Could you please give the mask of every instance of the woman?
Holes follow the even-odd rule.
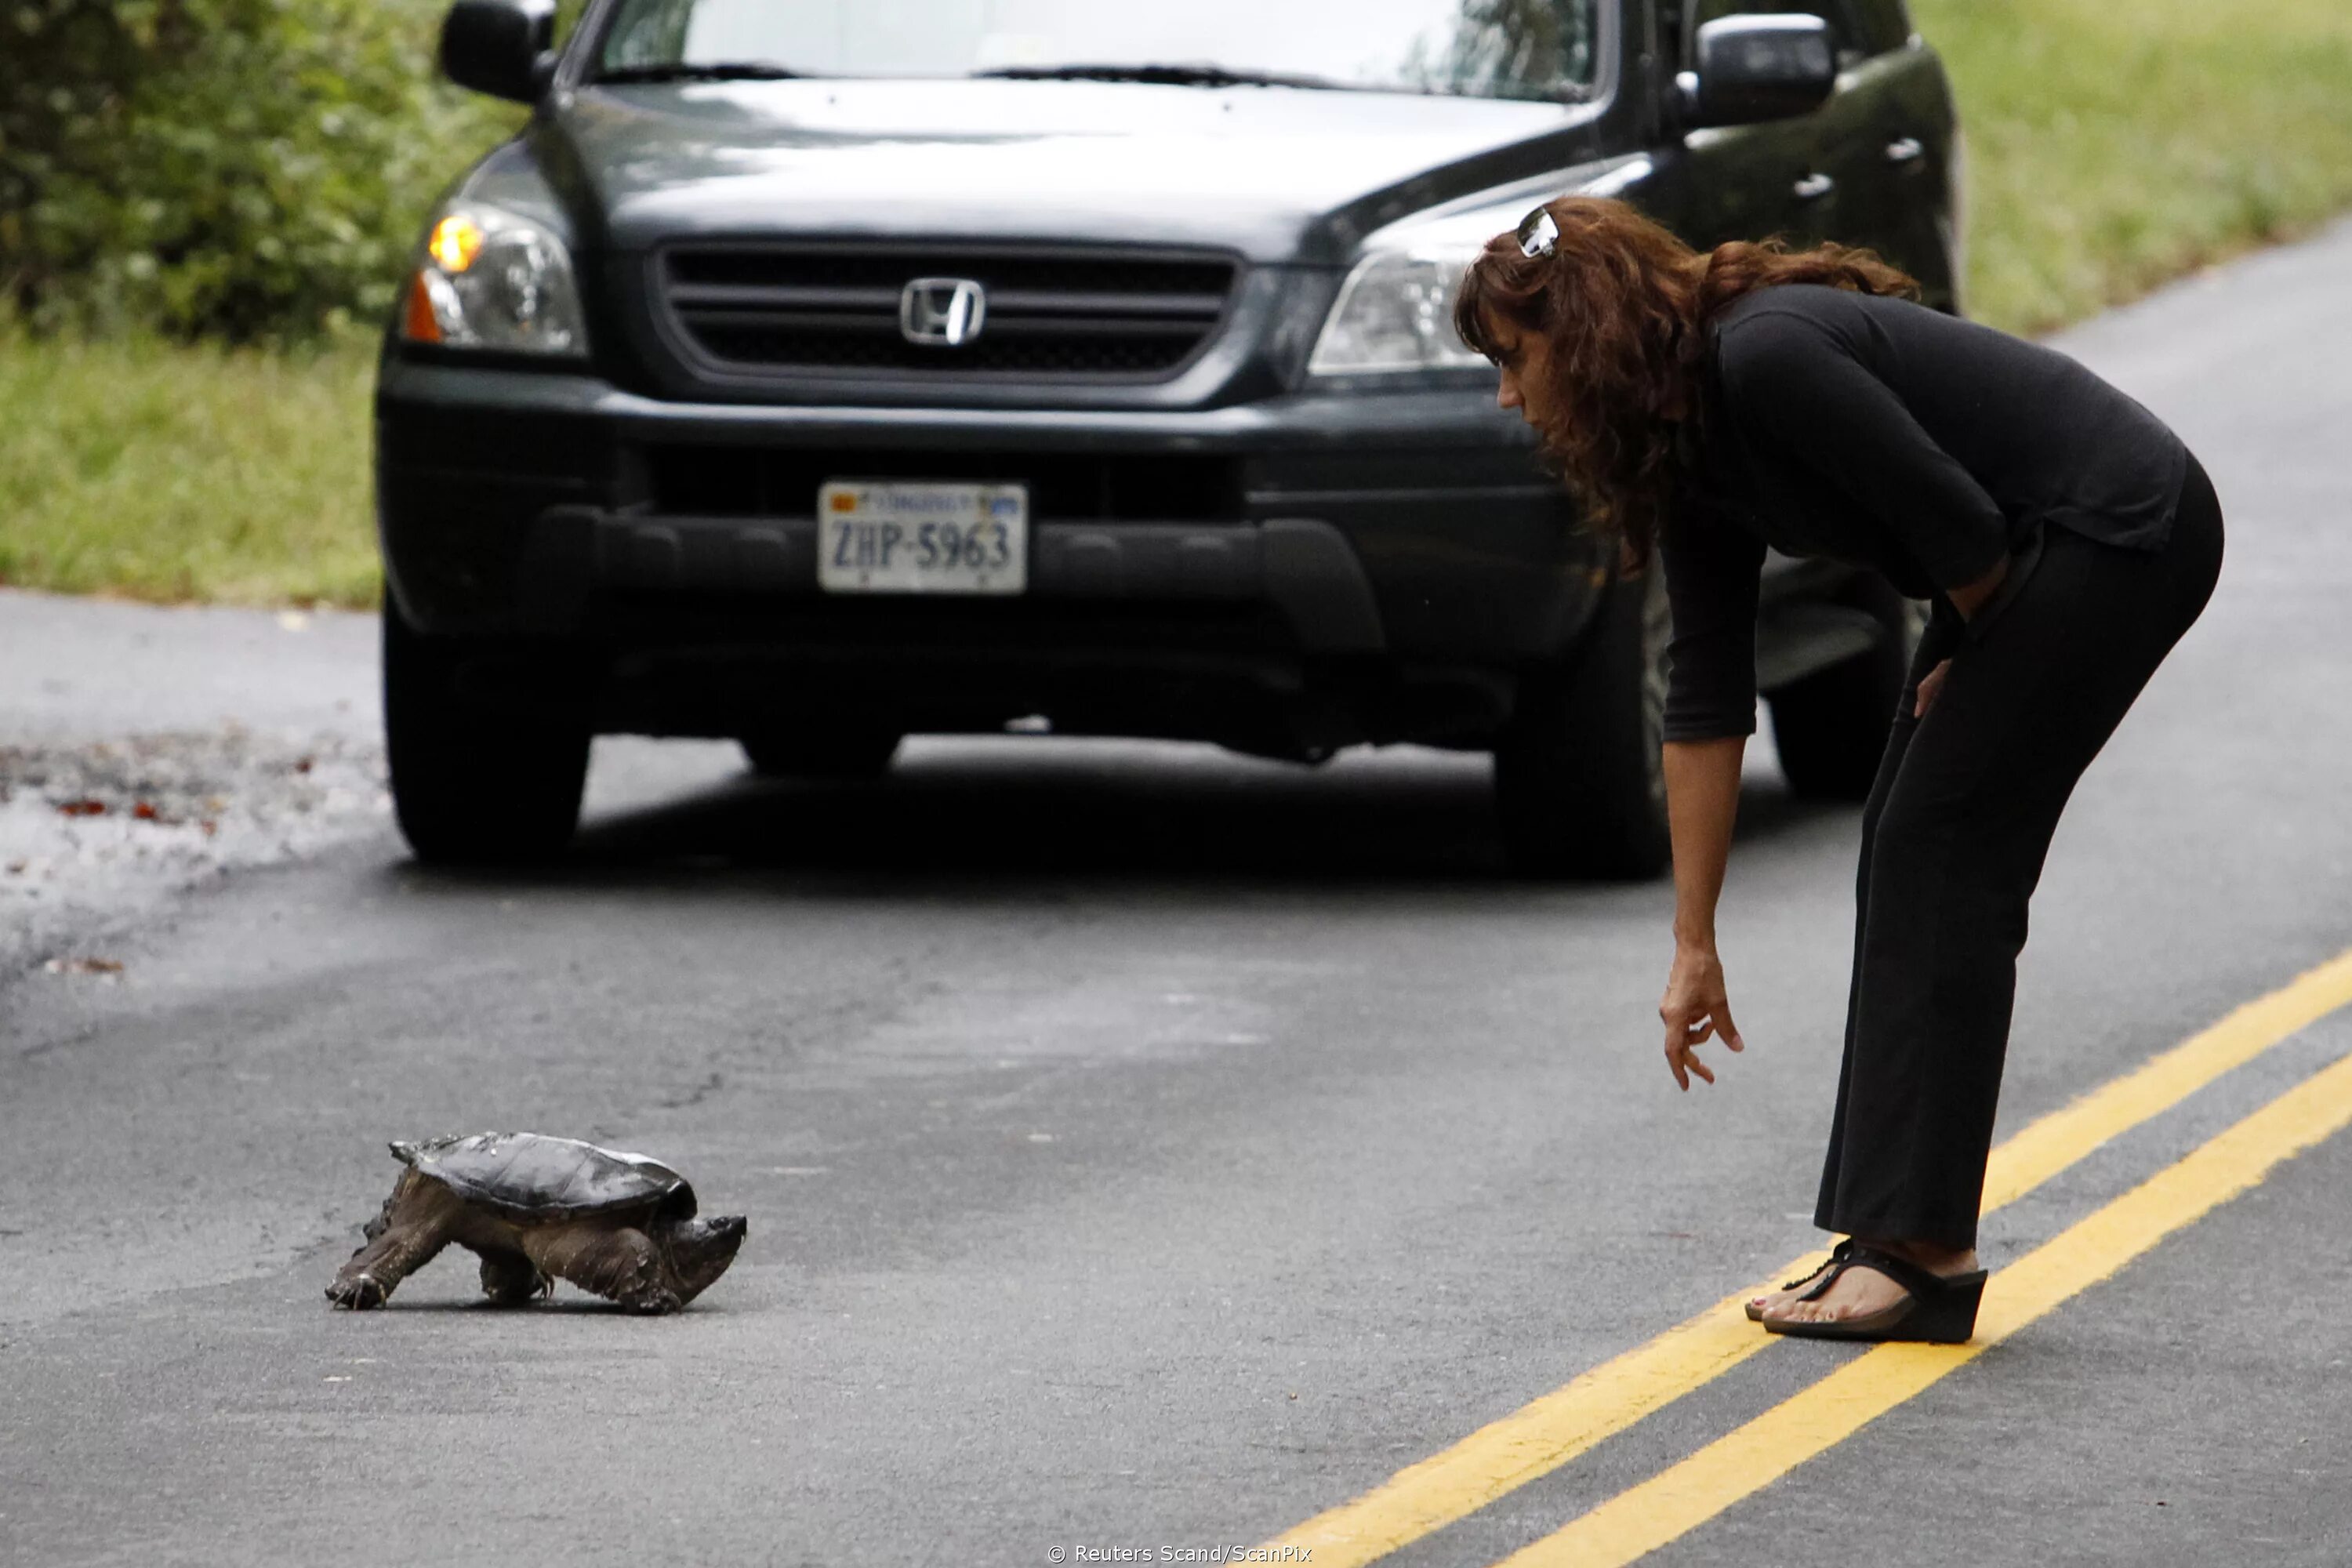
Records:
[[[1713,935],[1747,738],[1756,728],[1755,618],[1765,546],[1865,565],[1932,606],[1864,814],[1844,1054],[1815,1223],[1848,1237],[1821,1270],[1748,1304],[1772,1331],[1843,1339],[1966,1341],[1982,1289],[1975,1234],[2029,901],[2065,800],[2157,667],[2209,601],[2222,559],[2222,514],[2203,467],[2151,412],[2064,354],[1920,304],[1917,283],[1866,249],[1733,242],[1701,255],[1622,200],[1573,196],[1548,203],[1484,249],[1456,295],[1456,330],[1502,370],[1500,405],[1518,410],[1594,522],[1616,534],[1628,572],[1662,554],[1673,618],[1664,752],[1676,885],[1675,953],[1661,1009],[1668,1065],[1679,1087],[1715,1077],[1695,1052],[1710,1037],[1742,1050]]]

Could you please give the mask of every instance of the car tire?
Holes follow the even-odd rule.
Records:
[[[1670,614],[1662,569],[1654,558],[1650,570],[1614,582],[1576,658],[1537,668],[1523,676],[1515,712],[1493,752],[1496,795],[1507,858],[1515,870],[1531,877],[1652,880],[1671,868],[1671,847],[1662,750]]]
[[[887,771],[902,738],[895,732],[844,730],[770,731],[743,737],[739,742],[752,770],[763,777],[848,780],[877,778]]]
[[[1793,795],[1809,799],[1853,801],[1866,800],[1874,781],[1913,657],[1927,616],[1926,603],[1906,599],[1886,580],[1874,575],[1860,580],[1841,601],[1867,610],[1886,627],[1886,634],[1874,647],[1807,677],[1768,696],[1780,766]]]
[[[459,645],[411,629],[387,593],[382,610],[383,694],[388,762],[397,824],[418,860],[430,864],[452,866],[510,865],[546,860],[562,852],[576,829],[592,736],[587,723],[477,710],[467,703],[457,683]]]

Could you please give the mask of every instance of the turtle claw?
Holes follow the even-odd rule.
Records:
[[[370,1310],[383,1306],[388,1293],[372,1275],[362,1272],[347,1279],[339,1279],[325,1289],[325,1295],[333,1305],[352,1310]]]

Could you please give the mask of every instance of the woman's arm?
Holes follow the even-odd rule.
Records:
[[[1665,1055],[1679,1087],[1687,1091],[1690,1073],[1711,1084],[1715,1074],[1695,1055],[1695,1047],[1714,1035],[1736,1051],[1745,1048],[1729,1012],[1715,936],[1715,913],[1725,877],[1735,823],[1746,735],[1732,735],[1710,740],[1666,742],[1664,751],[1676,900],[1674,926],[1675,954],[1660,1015],[1665,1026]]]
[[[1662,518],[1658,542],[1673,616],[1663,750],[1677,905],[1675,922],[1676,952],[1662,1009],[1669,1068],[1685,1092],[1692,1071],[1711,1084],[1714,1075],[1691,1051],[1712,1027],[1738,1049],[1715,950],[1714,914],[1727,862],[1746,737],[1757,730],[1756,639],[1764,541],[1695,498],[1684,498]]]

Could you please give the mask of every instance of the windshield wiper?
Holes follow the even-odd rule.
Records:
[[[800,79],[806,74],[768,62],[687,63],[675,62],[615,68],[603,71],[592,80],[596,84],[682,81],[780,80]]]
[[[1273,86],[1333,90],[1346,90],[1346,85],[1325,78],[1235,70],[1215,66],[1157,64],[1071,64],[1048,67],[1011,67],[974,72],[974,77],[1021,79],[1092,80],[1199,87]]]

